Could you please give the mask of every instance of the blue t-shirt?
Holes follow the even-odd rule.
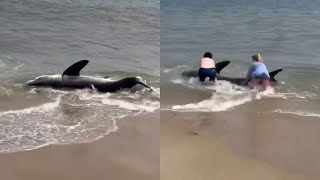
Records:
[[[254,62],[250,67],[247,74],[247,79],[255,78],[260,79],[268,79],[270,78],[269,73],[264,63],[260,62]]]

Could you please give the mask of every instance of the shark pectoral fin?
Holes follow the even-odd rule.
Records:
[[[62,75],[77,76],[81,75],[80,74],[80,71],[88,64],[89,60],[82,60],[80,61],[79,61],[75,63],[66,69]]]
[[[230,62],[231,61],[221,61],[223,62],[216,63],[216,72],[219,73],[220,73],[221,70],[227,66]]]

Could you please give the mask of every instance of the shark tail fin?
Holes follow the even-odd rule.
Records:
[[[142,79],[138,78],[137,79],[137,83],[142,85],[147,88],[152,92],[154,92],[154,90],[144,82],[143,81]]]
[[[269,73],[270,79],[270,81],[278,82],[277,81],[275,78],[276,75],[284,69],[278,69]]]
[[[150,90],[152,92],[154,92],[154,90],[149,86],[144,83],[140,82],[137,84],[140,84],[144,86]]]

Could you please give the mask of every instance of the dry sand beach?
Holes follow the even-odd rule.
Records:
[[[86,144],[64,145],[54,145],[30,151],[4,154],[0,154],[0,180],[81,180],[145,180],[159,180],[159,112],[151,114],[123,119],[118,121],[119,130],[106,136],[98,141]]]
[[[300,120],[296,118],[291,118],[292,122],[287,120],[273,117],[268,118],[261,116],[258,120],[256,115],[250,116],[246,126],[240,118],[238,122],[232,121],[244,114],[240,111],[233,112],[209,113],[186,113],[167,111],[161,111],[161,126],[160,165],[161,179],[166,180],[277,180],[308,180],[320,178],[320,160],[318,154],[320,147],[318,141],[319,133],[315,127],[319,122],[311,118],[306,122]],[[309,128],[309,132],[304,132],[304,128]],[[222,113],[227,114],[222,118]]]

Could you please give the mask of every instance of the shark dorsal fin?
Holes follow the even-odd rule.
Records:
[[[272,81],[273,81],[277,82],[275,78],[275,74],[276,75],[284,69],[278,69],[269,73],[270,79]]]
[[[216,72],[219,73],[221,73],[219,72],[231,62],[229,61],[221,61],[223,62],[216,63]]]
[[[63,75],[74,76],[78,76],[80,75],[80,71],[88,64],[89,60],[81,60],[77,62],[72,65],[66,69],[62,75],[65,76]]]

